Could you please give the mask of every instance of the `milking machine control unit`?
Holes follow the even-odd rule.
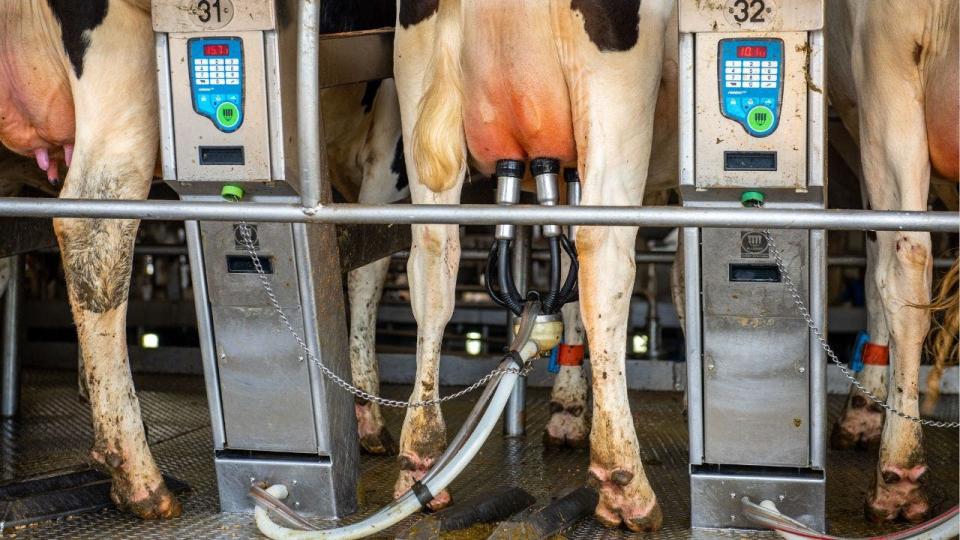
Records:
[[[788,276],[817,326],[822,328],[825,316],[825,232],[794,230],[769,231],[731,227],[727,228],[685,228],[683,235],[691,479],[691,522],[693,527],[747,528],[752,524],[741,512],[741,498],[772,501],[783,512],[822,532],[825,527],[825,358],[787,286]],[[716,2],[680,0],[680,176],[684,206],[697,207],[824,208],[824,122],[823,0],[723,0]]]
[[[718,77],[723,115],[740,123],[747,132],[756,137],[765,136],[775,131],[780,113],[782,82],[780,67],[783,56],[783,41],[779,39],[723,39],[719,46]]]
[[[243,117],[243,41],[235,36],[221,38],[193,38],[188,41],[188,68],[190,72],[191,91],[194,109],[197,113],[210,119],[219,130],[230,133],[240,127]]]
[[[349,379],[349,360],[337,244],[332,226],[278,223],[190,222],[186,225],[203,364],[210,410],[221,511],[253,512],[253,503],[248,494],[251,484],[286,485],[289,503],[304,513],[324,517],[340,517],[355,511],[358,455],[352,396],[333,388],[290,333],[296,331],[308,348],[332,370]],[[297,14],[297,2],[290,0],[153,0],[152,15],[156,39],[163,176],[184,200],[223,201],[221,195],[253,204],[264,202],[295,204],[300,200],[296,138],[297,25],[282,21]],[[275,286],[269,292],[262,286],[260,269]],[[286,320],[277,316],[277,305],[285,311]],[[259,268],[253,261],[250,249],[258,256]]]

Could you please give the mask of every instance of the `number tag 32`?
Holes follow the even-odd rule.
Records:
[[[727,0],[724,9],[724,16],[729,25],[751,28],[764,28],[770,26],[774,20],[777,11],[776,0]]]

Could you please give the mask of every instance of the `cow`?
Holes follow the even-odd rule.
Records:
[[[64,180],[59,197],[85,199],[144,199],[148,194],[158,155],[156,80],[149,0],[90,0],[84,3],[61,0],[25,0],[0,4],[0,143],[19,154],[33,157],[51,181]],[[62,255],[69,298],[77,331],[92,411],[94,440],[91,458],[113,477],[111,497],[118,506],[147,519],[179,516],[182,507],[165,485],[148,447],[128,364],[125,317],[137,220],[55,219],[53,224]]]
[[[398,4],[394,72],[399,97],[406,163],[412,198],[418,204],[457,204],[469,160],[481,172],[492,173],[498,160],[550,157],[577,168],[583,185],[583,205],[640,205],[646,184],[666,29],[675,3],[667,0],[604,2],[591,0],[551,1],[400,0]],[[624,523],[633,530],[653,530],[661,526],[662,514],[641,463],[637,438],[629,408],[624,373],[627,315],[635,271],[633,248],[637,227],[588,227],[579,227],[576,238],[580,262],[580,310],[589,346],[594,381],[589,473],[601,493],[595,514],[608,527]],[[437,398],[441,334],[452,313],[459,254],[457,225],[413,225],[408,272],[413,312],[418,325],[417,348],[418,376],[411,399]],[[407,410],[400,441],[401,470],[394,493],[401,494],[422,477],[446,446],[446,429],[438,406]],[[449,503],[451,496],[444,490],[429,505],[435,509]]]
[[[35,161],[50,184],[40,186],[48,192],[60,187],[60,197],[86,199],[146,199],[156,169],[159,144],[154,40],[150,17],[150,0],[28,0],[0,3],[0,144]],[[148,447],[128,363],[125,320],[137,220],[54,219],[54,227],[62,255],[69,299],[76,325],[81,355],[82,377],[91,406],[94,437],[91,459],[112,476],[111,497],[117,506],[144,518],[169,518],[179,515],[182,507],[165,485]],[[325,90],[321,97],[329,145],[331,175],[338,190],[360,202],[385,203],[404,197],[407,189],[400,142],[399,113],[394,83],[390,80]],[[394,17],[392,2],[365,3],[361,10],[357,0],[325,1],[321,15],[321,32],[391,25]],[[348,278],[353,304],[361,307],[382,282],[386,260],[353,271]],[[365,341],[364,324],[352,324],[352,342]],[[362,372],[356,378],[361,386],[369,384],[370,372]],[[22,170],[21,161],[14,168],[6,168],[8,174]],[[12,162],[5,153],[0,156],[4,165]]]
[[[958,90],[958,3],[954,0],[916,2],[829,0],[827,9],[828,89],[830,100],[850,134],[859,143],[863,172],[863,190],[869,209],[927,211],[931,173],[956,185],[958,177],[958,141],[960,94]],[[898,410],[913,416],[919,416],[919,366],[923,345],[931,323],[926,307],[931,301],[932,258],[930,233],[904,232],[868,233],[867,307],[870,342],[864,351],[865,365],[858,378],[869,390]],[[835,448],[880,441],[879,460],[865,505],[867,519],[885,521],[900,518],[921,522],[930,508],[922,487],[928,475],[920,425],[894,414],[884,414],[883,409],[852,388],[844,410],[830,437]],[[887,364],[892,362],[892,377]]]

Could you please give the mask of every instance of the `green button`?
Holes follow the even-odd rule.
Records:
[[[236,105],[231,102],[223,102],[218,107],[216,111],[217,120],[223,127],[228,128],[234,127],[239,122],[240,118],[239,110]]]
[[[770,130],[774,124],[774,112],[769,108],[763,105],[759,105],[752,108],[747,115],[749,128],[758,133],[763,133]]]

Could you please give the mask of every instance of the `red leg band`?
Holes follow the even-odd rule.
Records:
[[[572,345],[560,344],[558,352],[558,364],[561,366],[582,366],[584,357],[584,345]]]
[[[887,366],[889,363],[889,347],[868,342],[865,344],[862,355],[864,365],[872,365]]]

